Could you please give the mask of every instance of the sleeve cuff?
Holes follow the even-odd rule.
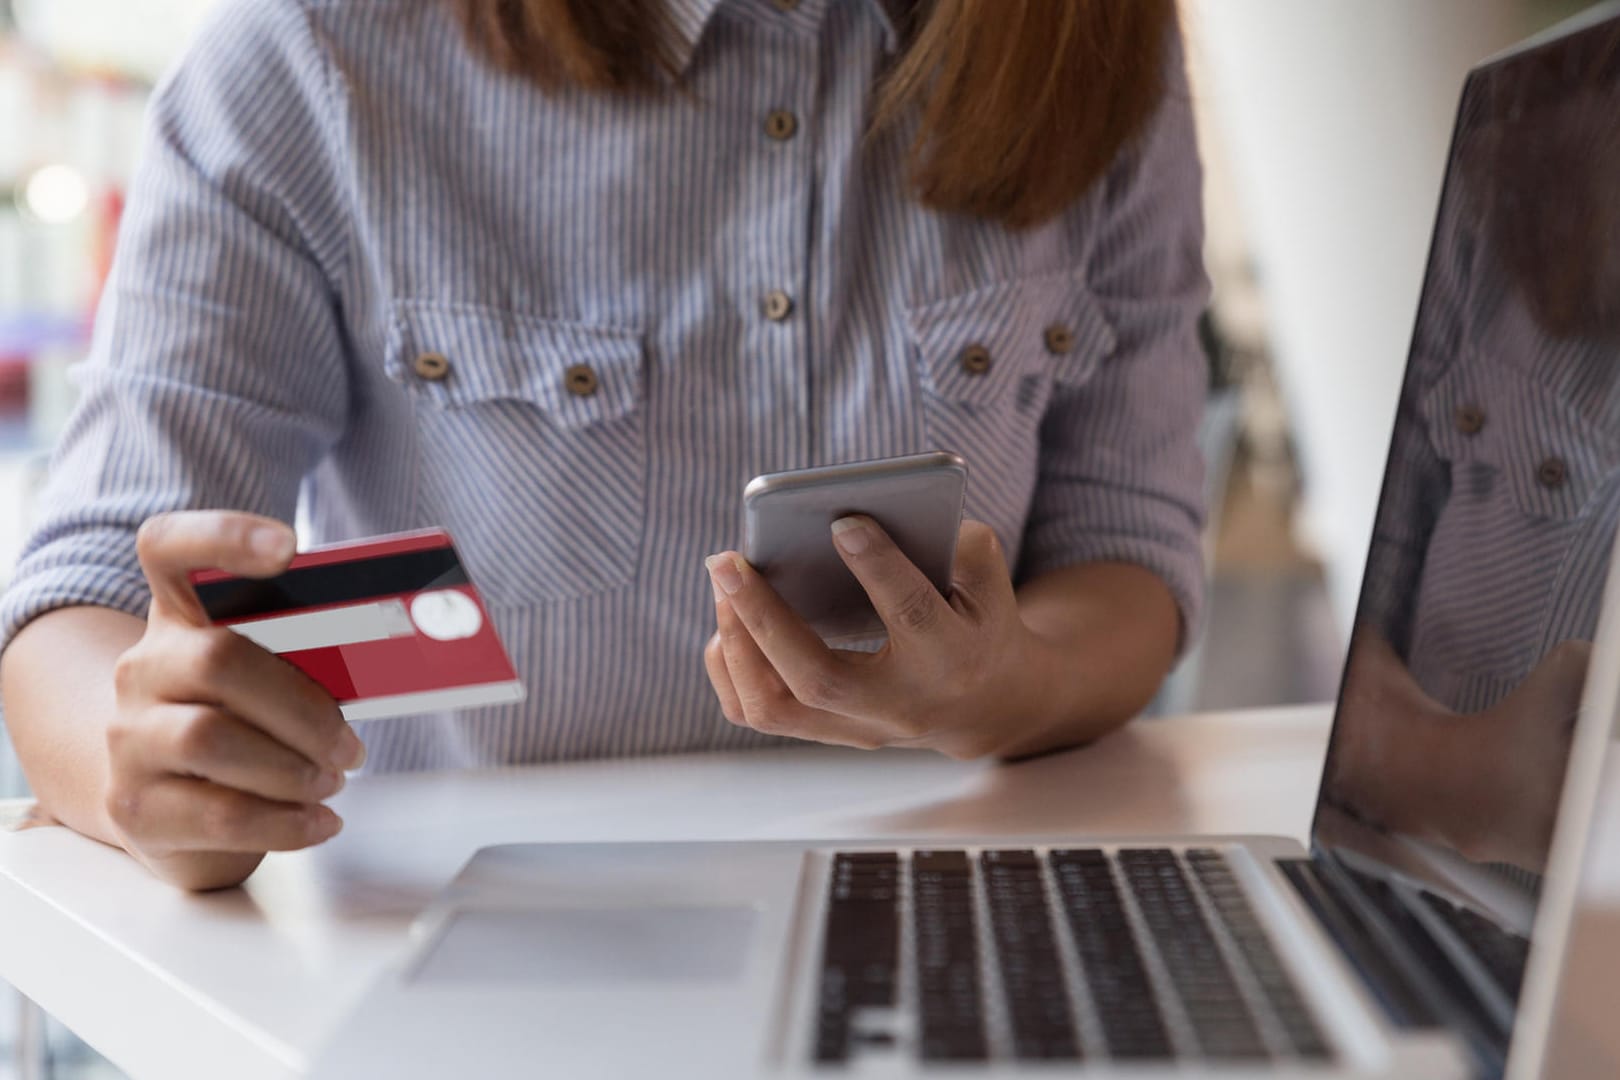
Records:
[[[30,570],[25,563],[12,583],[0,597],[0,653],[4,652],[19,631],[32,620],[50,611],[71,606],[98,606],[126,612],[144,620],[150,605],[151,595],[144,577],[137,571],[103,565],[60,565]]]

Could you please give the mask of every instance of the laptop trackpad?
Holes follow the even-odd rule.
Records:
[[[408,979],[426,985],[449,983],[521,983],[555,989],[571,986],[594,988],[604,982],[647,981],[651,982],[732,980],[742,975],[757,913],[749,907],[669,907],[621,909],[462,909],[453,914],[429,952]]]

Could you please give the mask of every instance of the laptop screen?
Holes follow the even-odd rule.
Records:
[[[1612,16],[1534,43],[1476,69],[1464,87],[1313,832],[1314,845],[1367,874],[1401,880],[1528,937],[1551,838],[1620,513],[1620,22]]]

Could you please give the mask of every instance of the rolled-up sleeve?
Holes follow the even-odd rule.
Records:
[[[331,83],[303,8],[293,0],[234,0],[224,5],[153,100],[144,148],[88,359],[74,373],[81,396],[54,455],[30,536],[8,590],[0,598],[0,651],[32,617],[63,606],[98,604],[143,616],[150,601],[134,552],[135,531],[153,513],[193,508],[232,508],[293,520],[301,480],[342,432],[350,393],[337,287],[345,268],[348,229]]]
[[[1181,609],[1184,645],[1196,629],[1203,604],[1204,469],[1197,436],[1208,386],[1208,367],[1196,330],[1209,295],[1202,254],[1201,179],[1189,94],[1178,49],[1173,52],[1167,96],[1147,131],[1122,154],[1105,180],[1099,207],[1084,223],[1095,231],[1087,272],[1088,284],[1113,332],[1114,345],[1090,380],[1058,388],[1042,424],[1040,470],[1025,534],[1020,573],[1025,578],[1084,561],[1116,561],[1142,565],[1163,579]]]

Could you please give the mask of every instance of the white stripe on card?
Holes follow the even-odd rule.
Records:
[[[523,701],[526,695],[523,682],[507,681],[403,694],[369,697],[345,703],[340,707],[345,720],[351,723],[363,720],[390,718],[444,711],[451,711],[484,705],[509,704]]]
[[[230,624],[229,628],[274,653],[322,648],[414,636],[415,630],[402,600],[390,600],[267,618]]]

